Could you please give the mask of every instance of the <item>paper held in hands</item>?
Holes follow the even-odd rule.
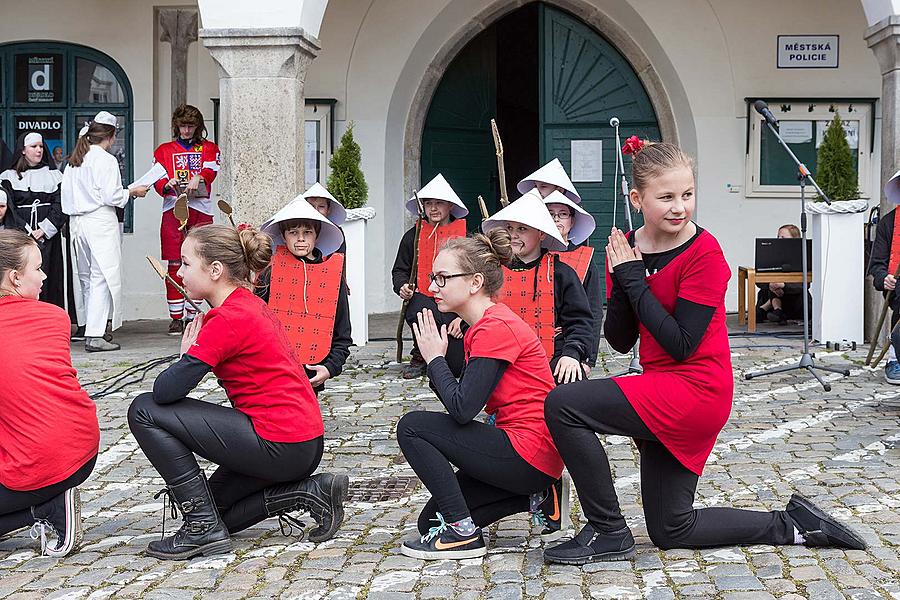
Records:
[[[158,162],[154,162],[153,166],[143,175],[127,186],[130,189],[140,186],[151,186],[161,179],[168,175],[164,166]]]

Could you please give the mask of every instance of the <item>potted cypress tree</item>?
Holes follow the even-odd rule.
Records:
[[[812,293],[813,337],[823,343],[848,341],[863,342],[863,288],[864,280],[863,235],[864,213],[868,206],[867,200],[860,199],[857,174],[853,164],[853,153],[847,141],[841,116],[836,113],[825,133],[817,154],[817,166],[816,181],[833,203],[828,206],[818,193],[806,210],[812,215],[813,258],[812,265],[813,278]]]
[[[366,250],[366,222],[375,216],[375,210],[366,205],[368,188],[361,166],[361,148],[354,138],[353,131],[354,124],[350,122],[340,141],[339,146],[329,162],[330,170],[327,185],[328,189],[347,209],[346,222],[342,225],[346,242],[346,261],[345,265],[347,284],[351,292],[349,298],[353,343],[362,347],[368,340],[368,314],[366,306],[365,262]]]

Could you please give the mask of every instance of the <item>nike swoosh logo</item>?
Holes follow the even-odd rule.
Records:
[[[551,485],[552,490],[554,503],[554,512],[549,516],[549,520],[556,521],[560,519],[560,507],[559,500],[556,489],[555,485]]]
[[[472,538],[470,539],[456,542],[448,543],[444,543],[439,540],[436,541],[435,546],[436,550],[444,550],[456,548],[469,544],[477,540],[477,538]]]

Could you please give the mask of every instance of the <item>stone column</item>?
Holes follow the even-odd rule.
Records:
[[[160,35],[160,41],[169,43],[171,47],[171,112],[180,105],[186,103],[187,95],[187,75],[188,49],[191,43],[198,40],[198,30],[199,14],[196,10],[184,9],[161,9],[159,13]]]
[[[879,184],[881,215],[885,215],[895,207],[883,195],[882,188],[887,181],[900,167],[900,116],[897,111],[900,107],[900,15],[893,15],[868,28],[865,37],[879,64],[882,75],[881,109],[882,117],[881,156],[881,175]],[[866,284],[867,291],[866,310],[866,333],[868,337],[876,323],[882,303],[880,294],[871,292],[872,288],[867,277]]]
[[[216,183],[223,198],[232,204],[236,221],[259,225],[292,198],[302,192],[304,184],[304,105],[303,86],[308,67],[320,50],[319,41],[300,28],[231,28],[227,29],[201,29],[199,36],[220,68],[220,125],[221,171]]]

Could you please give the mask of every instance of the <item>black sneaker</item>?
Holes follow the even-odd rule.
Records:
[[[861,550],[866,549],[866,543],[859,535],[816,506],[809,500],[798,494],[793,494],[786,508],[787,513],[791,520],[804,538],[804,545],[808,547],[834,547]]]
[[[544,549],[544,562],[574,565],[582,565],[592,562],[622,560],[630,558],[635,555],[635,544],[630,529],[626,526],[616,531],[608,533],[600,533],[595,531],[591,525],[587,523],[575,538],[551,548]]]
[[[400,550],[403,555],[414,558],[426,560],[459,559],[467,559],[481,557],[487,553],[487,549],[481,529],[477,528],[472,534],[464,536],[456,532],[454,528],[446,523],[441,514],[437,513],[438,526],[431,528],[428,533],[415,540],[410,540],[403,543]]]
[[[555,541],[565,534],[564,526],[569,523],[569,489],[570,485],[568,475],[564,473],[561,478],[553,483],[550,488],[537,494],[532,494],[530,501],[531,524],[542,526],[541,539],[546,542]]]
[[[184,330],[184,322],[180,319],[172,319],[168,328],[168,335],[177,336],[182,335]]]
[[[61,557],[68,555],[80,544],[82,537],[81,508],[80,499],[78,488],[71,488],[47,502],[30,508],[36,524],[32,527],[31,534],[32,539],[41,539],[41,553],[48,556]],[[56,543],[47,542],[46,533],[51,533],[56,536]]]
[[[767,321],[774,323],[781,324],[786,322],[787,320],[786,316],[782,309],[774,309],[773,311],[769,311],[766,315]]]
[[[73,342],[81,341],[85,341],[85,336],[86,326],[77,326],[76,331],[72,335],[69,340]]]
[[[403,379],[413,379],[422,377],[426,374],[427,364],[420,356],[413,355],[408,365],[403,370],[401,374]]]

